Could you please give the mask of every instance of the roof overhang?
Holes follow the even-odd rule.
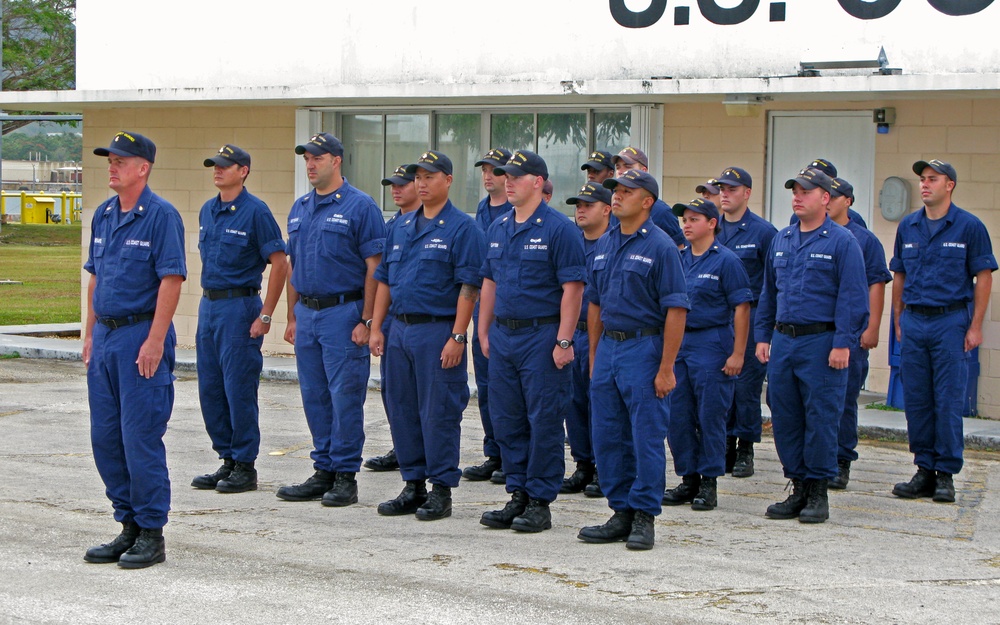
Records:
[[[557,104],[584,105],[689,102],[721,102],[727,96],[765,97],[775,102],[838,102],[928,98],[1000,98],[1000,73],[983,74],[796,76],[746,78],[659,78],[616,80],[531,80],[483,83],[408,83],[256,87],[176,88],[128,90],[91,90],[0,92],[0,109],[10,111],[84,112],[90,109],[154,107],[169,105],[208,106],[292,106],[296,107],[413,106],[470,105]]]

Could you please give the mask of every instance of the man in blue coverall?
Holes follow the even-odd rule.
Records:
[[[588,493],[599,488],[591,435],[589,339],[587,331],[588,293],[592,285],[588,284],[585,288],[579,321],[573,338],[575,355],[572,379],[572,396],[565,418],[566,430],[572,456],[577,465],[571,477],[564,478],[560,494],[578,493],[591,486]],[[580,190],[577,195],[566,200],[567,204],[575,206],[576,223],[582,232],[588,269],[598,240],[608,230],[611,207],[611,192],[600,183],[588,182]]]
[[[289,501],[322,500],[322,505],[341,507],[358,502],[357,476],[364,442],[364,406],[370,369],[369,335],[376,288],[374,273],[382,254],[385,238],[385,222],[375,200],[349,184],[341,173],[344,152],[340,140],[328,133],[319,133],[294,150],[304,158],[309,181],[314,190],[294,202],[288,217],[288,248],[292,268],[288,289],[288,324],[284,339],[295,345],[296,362],[304,409],[315,448],[311,454],[315,473],[302,484],[278,488],[277,497]]]
[[[673,213],[670,206],[661,199],[657,197],[651,211],[651,218],[654,224],[662,229],[678,246],[682,247],[687,244],[677,218]],[[618,178],[630,170],[648,172],[648,158],[643,151],[633,147],[625,147],[612,159]]]
[[[838,177],[838,170],[834,164],[827,159],[817,158],[810,163],[807,168],[817,169],[826,174],[832,181]],[[849,220],[862,227],[867,229],[867,225],[863,217],[851,208],[847,212]],[[793,213],[790,218],[789,225],[795,225],[799,219],[797,215]]]
[[[557,498],[565,469],[563,417],[568,401],[574,355],[573,336],[579,316],[585,279],[585,256],[581,235],[572,221],[542,201],[542,190],[549,173],[545,161],[532,151],[516,151],[506,165],[498,169],[506,175],[506,193],[515,210],[499,218],[487,232],[487,256],[483,266],[480,317],[480,340],[489,364],[491,415],[501,449],[507,489],[512,498],[503,509],[484,513],[480,521],[484,526],[536,533],[551,528],[550,502]]]
[[[777,230],[771,223],[749,210],[748,205],[752,192],[752,176],[739,166],[726,168],[717,180],[720,204],[723,215],[716,241],[734,252],[742,261],[748,276],[753,297],[750,308],[749,331],[743,367],[736,381],[732,403],[727,416],[727,441],[726,470],[739,479],[754,475],[754,444],[761,441],[762,428],[761,397],[766,368],[755,356],[756,344],[753,333],[756,311],[763,284],[763,271],[768,250]]]
[[[463,478],[472,481],[481,481],[488,480],[497,484],[505,484],[505,478],[502,468],[500,444],[497,442],[489,406],[489,362],[482,349],[479,338],[479,302],[477,302],[473,314],[474,327],[472,341],[472,350],[474,371],[477,389],[477,400],[480,411],[481,422],[484,430],[483,449],[486,459],[482,464],[466,467],[463,471]],[[477,208],[475,218],[484,235],[495,220],[513,208],[508,200],[505,187],[506,176],[497,170],[509,161],[512,152],[502,148],[491,148],[474,166],[480,168],[483,185],[487,195],[480,202]]]
[[[688,304],[684,275],[676,245],[652,220],[649,213],[658,195],[658,184],[647,172],[630,170],[603,185],[613,190],[612,209],[620,222],[598,241],[590,269],[588,327],[591,365],[592,437],[603,488],[614,514],[604,525],[582,527],[577,538],[590,543],[625,541],[627,549],[650,550],[655,542],[654,518],[660,513],[665,481],[666,456],[664,446],[670,414],[669,395],[676,385],[673,367],[683,336]]]
[[[419,208],[421,204],[414,182],[414,176],[406,171],[408,164],[398,166],[390,177],[383,179],[381,183],[383,187],[391,187],[391,196],[394,203],[399,209],[386,223],[387,238],[401,215],[412,212]],[[399,470],[399,463],[394,449],[390,449],[385,455],[369,458],[363,463],[364,467],[377,472]],[[381,379],[380,394],[387,417],[391,422],[390,407],[386,399],[385,381],[386,377],[386,356],[382,354],[380,360],[380,375]],[[391,315],[386,315],[380,330],[384,337],[389,337],[393,319]]]
[[[216,155],[204,161],[205,167],[214,167],[213,180],[220,193],[205,203],[200,212],[199,249],[202,261],[201,285],[204,293],[199,306],[196,346],[200,407],[213,448],[223,463],[214,473],[198,476],[192,482],[193,487],[227,493],[245,492],[257,489],[257,472],[254,465],[260,445],[258,390],[263,361],[261,350],[264,335],[270,331],[272,315],[285,284],[287,269],[285,246],[280,230],[268,206],[245,189],[245,181],[250,172],[251,156],[238,146],[228,144],[221,147]],[[261,301],[262,274],[269,263],[272,267],[265,299]]]
[[[88,549],[83,559],[95,563],[117,562],[121,568],[143,568],[165,561],[165,545],[162,533],[170,506],[170,486],[163,438],[172,409],[176,336],[172,323],[186,271],[183,223],[175,207],[151,191],[147,183],[155,158],[155,144],[137,132],[117,132],[109,147],[94,149],[95,154],[108,157],[109,187],[117,193],[94,210],[86,270],[91,274],[88,285],[88,306],[82,353],[86,367],[91,418],[91,438],[95,462],[123,531],[111,542]]]
[[[615,167],[612,161],[613,156],[610,152],[598,150],[590,154],[587,161],[580,168],[585,172],[587,181],[601,185],[603,181],[614,177],[615,173]]]
[[[784,184],[793,191],[792,206],[801,223],[782,229],[773,240],[765,266],[763,289],[755,321],[756,357],[767,364],[775,444],[786,478],[792,481],[793,491],[786,500],[769,506],[765,516],[774,519],[798,518],[803,523],[822,523],[829,517],[828,480],[837,475],[838,427],[846,393],[850,348],[857,343],[868,319],[868,293],[862,254],[854,235],[826,217],[833,181],[818,169],[808,168]]]
[[[853,185],[841,178],[833,178],[833,194],[828,207],[828,215],[833,222],[849,230],[857,240],[864,258],[870,311],[867,327],[863,330],[859,342],[851,347],[845,403],[838,431],[838,475],[829,481],[829,488],[841,490],[846,488],[850,478],[851,463],[859,458],[856,449],[858,442],[858,398],[869,369],[869,352],[878,345],[881,319],[884,308],[885,284],[893,279],[888,270],[883,245],[873,233],[849,217],[848,212],[854,201]]]
[[[964,443],[962,415],[968,380],[969,352],[982,344],[982,325],[990,297],[993,271],[998,268],[988,231],[978,218],[952,203],[952,195],[957,184],[957,173],[951,164],[935,159],[915,162],[912,169],[919,178],[923,208],[903,218],[898,226],[890,268],[894,272],[893,305],[897,337],[901,344],[901,369],[909,444],[918,471],[909,482],[896,484],[892,494],[906,499],[931,496],[935,502],[955,502],[953,476],[962,470]]]
[[[472,218],[457,209],[448,198],[454,165],[441,151],[427,151],[409,168],[423,205],[392,228],[386,243],[386,251],[375,274],[378,285],[370,344],[373,354],[388,354],[385,384],[391,431],[405,487],[397,498],[378,505],[379,515],[394,516],[415,513],[417,520],[434,520],[452,516],[451,490],[460,482],[459,463],[462,414],[469,400],[466,335],[481,282],[480,272],[485,252],[485,236]],[[393,330],[387,340],[379,329],[386,315],[394,315]],[[428,496],[425,482],[430,481],[433,488]]]

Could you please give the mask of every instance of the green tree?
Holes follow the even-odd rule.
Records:
[[[2,0],[3,73],[2,78],[2,88],[9,91],[58,90],[72,89],[75,85],[75,0]],[[2,131],[4,135],[31,122],[29,121],[4,121]]]

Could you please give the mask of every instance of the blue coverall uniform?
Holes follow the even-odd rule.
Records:
[[[382,402],[388,420],[391,424],[390,404],[387,399],[385,386],[387,371],[387,359],[384,350],[379,362],[381,384],[380,385],[380,395]],[[384,339],[385,345],[388,345],[388,341],[390,336],[393,320],[392,315],[387,314],[382,324],[381,329]],[[390,238],[395,223],[402,214],[402,210],[398,210],[390,219],[386,221],[386,241]]]
[[[675,245],[682,246],[687,245],[686,237],[685,239],[677,217],[672,211],[670,206],[665,203],[662,199],[657,199],[652,206],[650,213],[650,218],[654,224],[660,228],[674,241]],[[615,221],[617,224],[617,217]]]
[[[572,457],[575,462],[595,462],[591,432],[590,387],[589,340],[587,328],[589,301],[589,292],[594,286],[588,281],[583,294],[581,312],[574,336],[574,360],[572,364],[572,394],[566,415],[566,431]],[[591,240],[584,238],[586,265],[589,271],[596,247],[597,239]]]
[[[858,442],[858,397],[869,370],[869,350],[861,348],[860,341],[851,348],[844,408],[841,417],[838,438],[838,460],[855,461],[858,457],[856,450]],[[893,279],[887,268],[884,249],[881,243],[874,234],[854,221],[849,221],[845,227],[854,235],[858,242],[863,254],[868,287],[881,283],[888,283]],[[869,318],[868,323],[878,324],[882,320]],[[861,331],[867,330],[867,324]]]
[[[271,255],[286,250],[280,230],[268,206],[245,189],[231,202],[222,202],[219,195],[203,204],[200,214],[199,247],[202,263],[201,286],[205,291],[199,305],[196,348],[200,405],[207,432],[219,457],[245,463],[253,463],[258,455],[260,439],[258,397],[259,380],[263,362],[261,351],[263,337],[251,338],[249,329],[262,310],[260,294],[263,272]]]
[[[669,308],[690,308],[677,245],[649,219],[634,234],[622,235],[620,223],[598,240],[590,271],[593,288],[589,293],[590,302],[600,307],[600,317],[605,329],[596,349],[591,382],[592,436],[602,487],[611,509],[616,511],[639,510],[655,516],[660,513],[665,483],[666,456],[664,447],[670,415],[670,399],[656,397],[654,382],[663,354],[663,329]]]
[[[434,484],[456,488],[460,479],[459,460],[462,413],[469,401],[467,358],[464,348],[460,364],[447,369],[441,366],[441,350],[451,339],[461,285],[481,286],[480,274],[485,252],[485,237],[472,218],[461,212],[449,200],[438,214],[418,232],[417,226],[424,209],[400,219],[391,230],[386,242],[386,251],[375,274],[377,280],[389,286],[391,299],[389,313],[395,317],[392,333],[387,342],[386,400],[389,407],[390,426],[403,481],[427,480]]]
[[[902,298],[905,308],[900,319],[902,338],[900,371],[902,379],[910,450],[914,455],[914,464],[925,469],[951,474],[959,473],[962,468],[964,443],[962,415],[963,397],[967,387],[969,353],[964,350],[964,340],[971,322],[974,303],[974,276],[982,270],[996,271],[997,266],[988,232],[982,222],[969,212],[951,204],[939,230],[931,235],[925,207],[907,216],[898,225],[890,271],[905,275]]]
[[[767,368],[775,443],[786,479],[828,479],[837,476],[837,436],[846,393],[847,370],[829,367],[829,355],[833,348],[850,348],[858,342],[869,315],[867,282],[862,254],[855,237],[847,230],[835,224],[827,217],[820,227],[803,235],[799,225],[783,228],[772,242],[765,267],[764,284],[755,322],[755,338],[760,343],[771,343],[770,358]]]
[[[722,218],[720,231],[716,236],[716,241],[733,251],[740,259],[748,276],[753,297],[750,310],[750,324],[743,368],[735,383],[732,406],[728,409],[727,422],[727,435],[755,443],[760,442],[762,431],[761,394],[767,368],[755,357],[756,345],[754,326],[758,302],[762,291],[764,268],[768,250],[777,230],[771,223],[747,209],[739,222],[731,223]]]
[[[725,473],[726,435],[726,414],[732,403],[736,376],[728,376],[722,370],[733,351],[734,337],[733,312],[739,304],[751,302],[753,297],[748,277],[741,261],[733,252],[715,241],[701,256],[695,256],[690,246],[681,252],[681,261],[684,269],[690,308],[683,339],[674,368],[677,386],[670,394],[670,414],[668,437],[676,474],[682,476],[697,474],[707,477],[718,477]]]
[[[493,423],[490,416],[488,375],[489,369],[489,360],[483,353],[479,338],[479,301],[474,307],[473,321],[474,327],[472,341],[473,366],[477,390],[477,400],[480,410],[481,421],[484,430],[483,449],[485,457],[500,457],[500,447],[496,440]],[[477,224],[485,235],[491,225],[495,220],[509,211],[514,207],[508,202],[496,207],[490,205],[490,196],[485,196],[478,205],[475,218]]]
[[[89,255],[83,269],[97,277],[91,307],[98,320],[93,327],[91,357],[87,370],[88,393],[91,415],[91,438],[95,462],[114,509],[114,518],[121,523],[133,522],[148,530],[165,526],[170,506],[170,486],[163,438],[172,409],[176,335],[172,324],[165,338],[162,358],[154,375],[148,379],[140,375],[136,363],[140,349],[148,336],[162,278],[177,275],[186,278],[183,223],[177,209],[145,187],[133,209],[122,213],[117,196],[109,199],[96,208],[92,222]]]
[[[496,283],[495,321],[489,330],[490,413],[501,450],[507,492],[525,491],[530,498],[548,502],[555,500],[561,487],[565,468],[563,417],[570,397],[571,367],[556,368],[552,354],[556,345],[564,283],[586,281],[585,254],[579,230],[570,219],[549,206],[543,201],[524,224],[516,224],[514,211],[508,212],[491,225],[487,235],[488,248],[481,276]]]
[[[372,198],[353,187],[344,178],[342,187],[322,197],[314,190],[293,203],[288,220],[288,245],[292,266],[291,284],[300,296],[294,307],[296,321],[295,340],[296,362],[304,409],[314,446],[311,456],[315,470],[355,473],[359,470],[364,439],[364,405],[370,368],[370,354],[368,345],[357,345],[351,339],[352,331],[361,321],[366,273],[366,259],[382,253],[385,240],[385,224],[381,212]]]

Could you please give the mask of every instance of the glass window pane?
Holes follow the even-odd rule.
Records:
[[[401,164],[411,164],[417,161],[422,153],[431,148],[429,133],[429,114],[424,114],[387,115],[385,121],[386,127],[385,156],[384,169],[376,183],[380,185],[381,179],[389,175]],[[382,197],[382,206],[384,211],[393,213],[397,210],[392,200],[389,188],[380,186]]]
[[[546,162],[554,189],[551,205],[561,211],[571,215],[570,205],[565,203],[565,199],[576,193],[585,181],[585,174],[580,168],[589,154],[587,138],[587,113],[553,114],[545,113],[538,115],[539,134],[538,139],[538,153]]]
[[[436,141],[437,149],[448,155],[454,165],[454,174],[450,197],[455,206],[466,212],[474,213],[481,194],[480,177],[473,165],[486,151],[481,144],[481,136],[482,114],[437,114],[436,119],[437,136]]]
[[[382,177],[382,166],[383,124],[381,115],[357,115],[345,114],[342,118],[342,134],[340,138],[344,145],[342,173],[352,185],[370,195],[378,201],[382,194],[381,181]]]
[[[616,155],[620,150],[631,144],[631,114],[627,112],[595,112],[593,117],[594,121],[594,150],[607,150]]]
[[[505,148],[509,150],[526,149],[535,151],[535,140],[534,117],[530,112],[526,114],[492,114],[491,119],[491,142],[489,148]]]

